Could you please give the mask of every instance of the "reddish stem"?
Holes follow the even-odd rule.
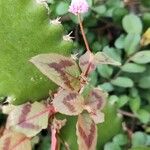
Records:
[[[58,142],[57,137],[57,132],[55,128],[51,127],[51,146],[50,150],[59,150]]]

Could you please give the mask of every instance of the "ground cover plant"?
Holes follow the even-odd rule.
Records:
[[[33,149],[44,150],[50,149],[55,150],[63,149],[80,150],[149,150],[150,144],[150,73],[149,69],[150,55],[150,2],[143,0],[139,1],[121,0],[61,0],[63,1],[55,0],[8,0],[6,1],[0,0],[0,42],[1,46],[0,55],[0,91],[1,111],[0,118],[1,122],[0,139],[0,150],[22,149],[29,150]]]

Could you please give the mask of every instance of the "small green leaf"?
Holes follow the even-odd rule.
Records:
[[[129,87],[133,87],[134,83],[133,82],[130,78],[124,77],[119,77],[111,81],[112,84],[117,86],[126,88]]]
[[[142,77],[139,81],[139,85],[138,83],[139,87],[146,89],[149,89],[150,87],[150,76],[146,76]]]
[[[137,111],[137,116],[141,122],[147,124],[150,120],[150,113],[147,111],[143,109],[141,109]]]
[[[124,44],[125,36],[122,34],[115,42],[115,47],[119,49],[123,49],[124,48]]]
[[[118,144],[114,143],[107,143],[106,145],[105,143],[104,150],[121,150],[120,146]]]
[[[113,70],[110,66],[106,65],[99,65],[97,68],[97,70],[100,75],[101,76],[105,78],[108,78],[112,75],[113,71]]]
[[[140,52],[139,52],[134,55],[131,59],[133,61],[139,64],[145,64],[150,62],[150,50],[145,50]]]
[[[104,90],[104,91],[109,92],[114,90],[114,88],[112,84],[108,82],[101,84],[98,86]]]
[[[126,135],[122,134],[120,134],[116,135],[113,139],[113,142],[121,146],[122,146],[128,143],[128,137]]]
[[[147,137],[145,133],[141,132],[137,132],[133,134],[132,137],[132,146],[134,147],[141,146],[146,144]]]
[[[117,100],[117,104],[119,108],[122,107],[129,101],[129,97],[126,95],[122,95],[121,97],[120,95],[118,102]]]
[[[145,71],[146,69],[146,67],[145,66],[133,63],[126,63],[128,64],[123,65],[121,69],[126,72],[135,73],[140,73]]]
[[[137,112],[140,107],[141,103],[140,99],[138,97],[136,98],[131,98],[129,102],[129,105],[131,109],[133,112]]]
[[[67,13],[69,8],[69,4],[65,2],[62,2],[58,3],[58,4],[56,8],[56,11],[57,15],[63,15]]]
[[[93,10],[100,15],[106,14],[105,13],[107,9],[105,5],[98,5],[100,6],[93,7],[92,10]]]
[[[123,27],[127,33],[140,34],[141,34],[142,30],[142,23],[140,19],[137,15],[132,14],[128,14],[130,15],[127,15],[124,17],[122,22],[123,26]]]
[[[125,37],[124,46],[125,50],[128,55],[130,55],[137,51],[138,51],[138,47],[140,43],[140,37],[141,39],[140,34],[129,34]]]

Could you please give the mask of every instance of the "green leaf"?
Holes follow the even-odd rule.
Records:
[[[132,146],[134,147],[141,146],[146,144],[147,137],[145,133],[141,132],[137,132],[133,134],[132,137]]]
[[[145,51],[141,51],[135,54],[131,59],[133,61],[139,64],[145,64],[150,62],[150,50],[143,50]]]
[[[97,68],[97,70],[100,75],[101,76],[105,78],[108,78],[112,75],[113,71],[113,70],[110,66],[106,65],[99,65]]]
[[[147,124],[149,121],[150,123],[150,113],[147,111],[143,109],[141,109],[137,111],[137,116],[141,122]]]
[[[69,8],[69,4],[65,2],[62,2],[58,3],[58,4],[56,8],[56,11],[57,15],[63,15],[67,13]]]
[[[109,92],[113,91],[114,89],[113,85],[111,83],[107,82],[102,84],[101,84],[98,86],[104,90],[104,91]]]
[[[137,147],[129,149],[130,150],[149,150],[149,147],[143,146],[137,146]]]
[[[124,95],[120,96],[117,102],[117,104],[119,108],[125,106],[123,105],[127,104],[128,100],[129,102],[129,97],[127,95]]]
[[[48,97],[50,88],[52,90],[56,89],[56,86],[28,61],[32,57],[39,54],[44,53],[48,53],[53,52],[63,54],[65,55],[68,54],[72,47],[72,42],[63,40],[63,26],[57,21],[50,21],[48,9],[44,6],[47,6],[45,2],[40,0],[0,0],[0,17],[0,48],[1,46],[0,55],[0,96],[9,97],[11,98],[11,103],[16,104],[22,104],[28,101],[32,101],[33,102]]]
[[[131,109],[134,113],[137,112],[140,107],[141,103],[140,99],[138,97],[136,98],[131,98],[129,102],[129,105]]]
[[[129,14],[124,17],[122,22],[123,26],[123,27],[127,33],[137,34],[141,34],[142,30],[143,26],[142,28],[142,23],[140,19],[137,15],[131,14]]]
[[[100,6],[93,7],[92,10],[93,10],[100,15],[106,14],[105,13],[107,9],[105,5],[98,5]]]
[[[106,145],[105,143],[104,150],[121,150],[120,146],[118,144],[114,143],[107,143]]]
[[[133,73],[140,73],[145,71],[146,69],[147,68],[143,65],[141,65],[133,63],[128,63],[124,65],[120,68],[123,70],[123,71]]]
[[[138,82],[139,87],[146,89],[149,89],[150,87],[150,76],[146,76],[142,77],[139,81],[139,84]]]
[[[125,36],[123,34],[121,35],[120,36],[115,42],[115,47],[119,49],[123,49],[124,48],[124,44]]]
[[[129,34],[125,37],[124,46],[125,50],[128,55],[130,55],[137,51],[138,51],[138,47],[140,44],[140,38],[141,40],[140,34]]]
[[[134,83],[133,82],[130,78],[124,77],[118,77],[110,82],[112,83],[112,84],[117,86],[126,88],[129,87],[133,87]]]
[[[121,146],[126,145],[128,142],[128,137],[126,135],[122,134],[120,134],[116,135],[113,139],[113,142]]]

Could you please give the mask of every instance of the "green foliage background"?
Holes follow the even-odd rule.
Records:
[[[122,0],[88,0],[90,7],[89,12],[83,16],[84,18],[84,24],[87,37],[93,52],[103,51],[123,65],[119,68],[106,65],[99,66],[95,72],[90,75],[91,84],[100,87],[109,93],[108,105],[105,109],[106,117],[106,122],[99,126],[99,133],[97,150],[128,150],[148,150],[150,146],[150,64],[150,46],[141,47],[140,40],[143,34],[150,25],[150,0],[137,0],[125,2]],[[42,7],[38,8],[28,8],[36,19],[32,23],[32,17],[28,11],[25,15],[31,17],[30,25],[32,26],[29,31],[24,27],[31,27],[26,25],[26,22],[23,22],[17,26],[18,30],[17,36],[7,38],[6,43],[7,51],[10,56],[11,52],[15,58],[20,52],[22,59],[17,61],[23,68],[22,64],[31,57],[37,54],[37,52],[32,44],[34,43],[39,50],[38,53],[41,53],[56,50],[60,52],[71,49],[71,43],[61,43],[63,31],[62,26],[55,30],[48,28],[48,15]],[[43,82],[47,83],[46,79],[40,83],[38,81],[37,85],[30,84],[30,88],[26,89],[27,78],[31,78],[32,74],[36,74],[32,66],[28,67],[33,71],[25,78],[24,77],[25,71],[20,72],[19,78],[22,83],[19,85],[24,92],[18,90],[17,82],[11,79],[17,76],[18,64],[14,59],[11,59],[12,63],[16,69],[12,71],[8,72],[11,81],[11,86],[7,86],[10,81],[6,81],[6,76],[1,73],[0,80],[5,82],[5,84],[0,84],[0,94],[3,93],[2,97],[14,94],[17,99],[16,105],[26,101],[28,93],[32,92],[33,87],[42,87],[44,92],[39,93],[39,89],[35,91],[35,96],[32,96],[37,100],[44,96],[50,86],[50,83],[43,87]],[[48,0],[50,11],[50,17],[54,19],[59,16],[60,16],[67,34],[73,30],[73,33],[75,46],[74,47],[73,53],[79,53],[79,55],[83,53],[85,49],[84,44],[79,29],[76,17],[67,11],[71,0]],[[68,124],[62,131],[62,137],[71,144],[71,150],[76,150],[77,146],[75,134],[75,119],[68,117]],[[27,52],[25,54],[19,51],[22,46],[18,44],[19,48],[18,52],[14,53],[11,49],[14,43],[26,33],[27,34],[32,31],[34,34],[34,39],[28,36],[25,37],[24,41],[29,44],[22,48]],[[49,141],[47,136],[43,132],[40,142],[35,149],[44,150],[49,150]],[[4,32],[7,29],[11,36],[17,34],[6,26],[4,30],[0,33],[0,45],[4,43],[6,37]],[[0,51],[1,58],[0,63],[4,68],[0,70],[5,70],[4,65],[8,58],[5,52]],[[121,119],[116,114],[123,116],[123,125],[127,131],[121,130]],[[33,48],[33,52],[29,54],[26,48]],[[22,0],[19,6],[25,6],[26,1]],[[5,20],[5,16],[1,15],[1,20]],[[9,43],[9,38],[13,39],[13,43]],[[49,46],[49,37],[53,43]],[[0,7],[0,14],[5,11]],[[0,0],[0,6],[2,6],[4,1]],[[133,132],[129,139],[129,131]],[[8,20],[11,20],[12,16],[8,16]],[[13,11],[9,9],[10,3],[6,10]],[[45,15],[40,16],[41,12]],[[4,117],[1,114],[0,119]],[[25,96],[21,95],[25,92]],[[6,67],[11,67],[11,64]],[[7,47],[8,44],[12,46]],[[16,12],[18,7],[16,7]],[[2,27],[4,27],[1,22]],[[22,99],[20,103],[20,98]]]

